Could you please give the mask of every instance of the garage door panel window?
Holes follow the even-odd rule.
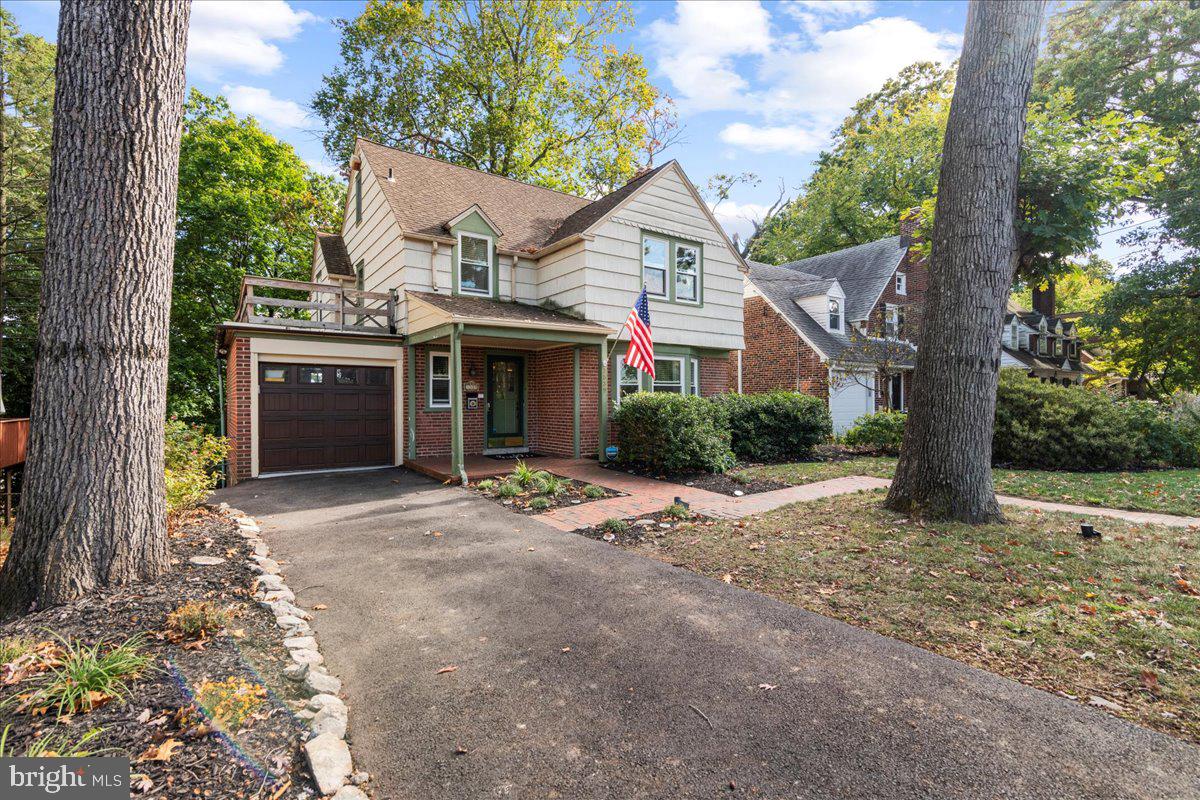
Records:
[[[324,369],[320,367],[300,367],[298,370],[299,383],[304,384],[322,384],[324,381]]]
[[[339,385],[356,385],[358,382],[358,372],[357,368],[335,368],[335,383]]]
[[[429,408],[449,408],[451,399],[450,358],[449,353],[429,353],[429,384],[428,388]]]
[[[262,374],[262,381],[268,383],[286,383],[288,379],[288,367],[264,367]]]

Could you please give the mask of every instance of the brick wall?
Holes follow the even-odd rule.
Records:
[[[700,359],[700,393],[703,398],[731,391],[736,389],[735,376],[737,353],[733,350],[728,357],[704,357]],[[731,366],[731,357],[733,361]]]
[[[447,346],[419,345],[414,348],[414,364],[416,379],[416,453],[418,458],[450,455],[451,448],[451,412],[450,408],[428,409],[428,373],[430,352],[450,352]],[[484,449],[485,404],[482,400],[475,410],[463,408],[463,434],[464,454],[478,454]],[[462,347],[462,386],[474,382],[482,394],[486,389],[484,349]],[[406,404],[408,383],[406,375],[401,384],[404,388]]]
[[[823,397],[828,396],[828,369],[819,356],[795,331],[786,320],[761,297],[745,298],[744,307],[744,320],[746,347],[742,359],[742,390],[746,393],[756,393],[777,390],[797,390]],[[731,384],[736,387],[737,351],[730,353]]]
[[[249,340],[245,338],[236,338],[232,341],[226,364],[226,431],[231,443],[228,462],[230,483],[234,484],[251,476],[251,391],[254,384],[250,369],[250,355]]]

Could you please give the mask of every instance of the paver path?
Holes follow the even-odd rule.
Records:
[[[312,620],[330,670],[344,679],[356,765],[371,772],[378,799],[555,798],[575,800],[718,798],[1012,800],[1200,799],[1200,749],[1080,705],[885,637],[514,514],[477,495],[400,470],[250,480],[217,495],[257,518],[302,607],[326,606]]]
[[[537,461],[537,467],[562,476],[624,492],[627,496],[610,498],[553,510],[535,517],[559,530],[570,531],[596,525],[607,519],[633,517],[660,511],[677,497],[687,502],[693,511],[714,518],[735,519],[766,512],[789,504],[862,491],[889,488],[891,480],[866,476],[850,476],[737,497],[635,475],[602,467],[595,461],[547,458]],[[998,501],[1004,505],[1089,516],[1097,516],[1179,527],[1200,526],[1200,518],[1059,503],[998,495]]]

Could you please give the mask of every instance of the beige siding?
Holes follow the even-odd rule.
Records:
[[[530,297],[538,302],[549,302],[560,308],[570,308],[586,314],[585,306],[589,289],[586,285],[588,255],[584,241],[544,256],[538,263],[536,270],[530,274]]]
[[[364,156],[362,160],[362,178],[363,212],[361,223],[355,224],[355,204],[353,180],[351,181],[342,233],[352,264],[364,263],[364,289],[368,291],[387,291],[403,284],[404,246],[398,225],[369,162]]]
[[[327,282],[328,276],[322,250],[320,246],[314,244],[314,250],[312,276],[312,282]]]

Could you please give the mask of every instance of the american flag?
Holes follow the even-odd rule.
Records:
[[[654,379],[654,355],[647,292],[645,286],[630,311],[625,324],[630,334],[630,343],[624,360],[624,364],[644,372]]]

